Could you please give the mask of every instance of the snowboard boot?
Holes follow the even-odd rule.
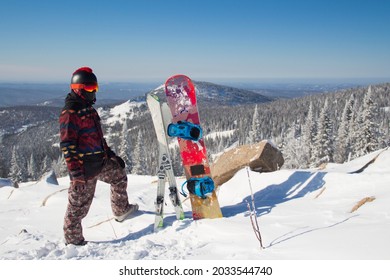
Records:
[[[80,246],[84,246],[88,244],[88,241],[83,240],[77,243],[71,243],[65,242],[66,247],[67,246],[69,245]]]
[[[119,216],[114,216],[115,221],[120,222],[122,222],[131,216],[134,212],[138,211],[139,207],[138,204],[130,204],[130,206],[129,210],[125,213]]]
[[[177,122],[179,123],[173,124],[174,123],[169,124],[167,130],[167,134],[171,137],[178,137],[187,140],[197,141],[202,138],[203,135],[201,127],[199,125],[191,123],[192,122],[182,121]]]

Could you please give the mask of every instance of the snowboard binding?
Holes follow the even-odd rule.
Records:
[[[187,140],[197,141],[202,138],[203,134],[201,127],[199,125],[191,123],[192,122],[182,121],[177,122],[179,123],[174,124],[172,123],[168,125],[167,132],[170,137],[178,137]]]
[[[184,190],[184,185],[187,184],[187,188],[190,193],[199,197],[203,199],[205,199],[212,193],[215,188],[213,180],[210,177],[206,176],[207,177],[197,178],[191,178],[182,184],[181,190],[181,194],[185,197],[187,197],[187,195]]]

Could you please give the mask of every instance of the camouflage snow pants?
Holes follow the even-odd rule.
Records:
[[[63,226],[65,240],[67,244],[81,244],[84,240],[81,222],[82,220],[87,214],[89,210],[94,196],[97,180],[100,180],[111,185],[111,206],[114,216],[120,216],[129,210],[130,206],[127,193],[127,176],[125,171],[115,159],[108,159],[105,162],[101,172],[93,178],[87,181],[84,187],[74,187],[72,183],[68,191],[68,203]]]

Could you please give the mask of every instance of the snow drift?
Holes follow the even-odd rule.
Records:
[[[288,260],[377,260],[390,258],[390,187],[390,151],[382,150],[342,165],[330,164],[323,170],[281,170],[270,173],[249,172],[249,178],[245,169],[238,171],[232,179],[220,187],[218,195],[224,217],[220,219],[192,221],[189,201],[182,198],[187,218],[181,221],[176,220],[173,208],[168,199],[165,208],[166,227],[157,232],[153,232],[154,214],[154,202],[156,194],[157,177],[129,175],[128,193],[131,201],[140,204],[140,212],[134,218],[118,224],[112,218],[109,199],[109,185],[99,182],[90,212],[83,222],[85,238],[90,241],[85,247],[65,246],[62,234],[62,226],[67,200],[68,178],[58,178],[59,186],[46,181],[24,183],[17,189],[7,186],[0,188],[0,256],[2,260],[41,259],[120,259],[125,260],[219,259],[232,260],[237,259]],[[250,199],[249,179],[251,180],[258,219],[265,249],[260,249],[249,219],[247,204]],[[354,172],[377,156],[375,160],[358,173]],[[185,178],[177,178],[179,186]]]

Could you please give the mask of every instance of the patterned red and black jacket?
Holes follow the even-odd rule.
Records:
[[[104,138],[99,115],[92,105],[87,103],[75,93],[71,91],[65,99],[65,105],[62,111],[59,119],[60,129],[60,146],[65,158],[71,180],[87,180],[100,172],[102,167],[105,156],[112,156],[113,153],[108,146]]]

